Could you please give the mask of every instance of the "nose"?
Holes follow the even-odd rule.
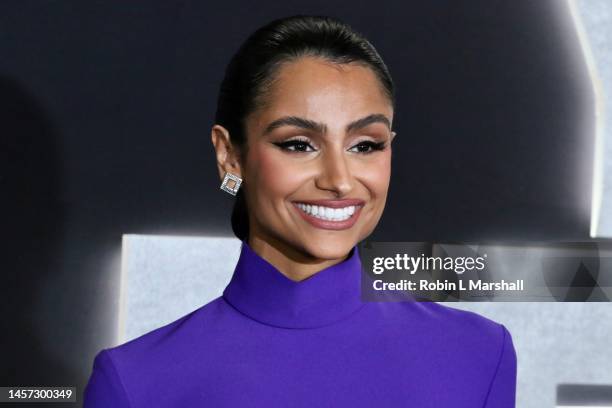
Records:
[[[346,196],[353,188],[353,178],[349,167],[347,158],[342,148],[325,151],[321,158],[321,168],[320,173],[316,180],[316,186],[320,189],[333,192],[336,196],[341,197]]]

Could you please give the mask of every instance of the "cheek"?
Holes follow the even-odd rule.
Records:
[[[249,170],[249,179],[255,191],[253,193],[259,197],[259,201],[275,201],[280,199],[284,199],[299,188],[304,182],[304,171],[293,159],[283,156],[280,152],[267,148],[257,149],[253,149],[248,161],[250,163]]]
[[[390,153],[386,152],[371,160],[360,164],[356,167],[359,174],[359,178],[375,198],[384,198],[387,193],[389,185],[391,172],[391,157]]]

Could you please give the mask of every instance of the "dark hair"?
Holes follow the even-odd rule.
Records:
[[[249,36],[228,64],[220,89],[215,120],[216,124],[224,126],[229,132],[233,146],[237,148],[242,158],[246,156],[246,135],[245,118],[264,102],[265,95],[281,65],[305,56],[319,57],[336,64],[357,63],[371,68],[379,80],[390,101],[394,104],[394,87],[388,69],[375,49],[362,35],[356,32],[347,24],[329,17],[299,15],[276,20],[262,27]],[[249,186],[244,183],[237,195],[232,215],[232,229],[239,239],[244,240],[248,239],[248,214],[243,190]]]

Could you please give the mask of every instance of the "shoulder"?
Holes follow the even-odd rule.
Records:
[[[417,338],[419,351],[436,362],[443,356],[442,360],[449,364],[445,364],[445,373],[466,390],[478,383],[480,389],[486,390],[484,396],[487,403],[495,407],[497,402],[504,401],[498,406],[513,406],[516,382],[517,358],[511,335],[504,325],[476,313],[458,309],[434,302],[403,302],[397,306],[403,309],[401,320],[413,322],[404,326],[403,332],[412,338]]]
[[[446,323],[451,337],[458,345],[452,349],[456,359],[477,368],[479,372],[485,374],[481,377],[485,380],[486,390],[484,407],[515,407],[517,371],[517,356],[511,335],[504,325],[473,312],[461,310],[443,305],[432,303],[427,307],[433,315],[439,316],[440,320]]]
[[[456,362],[463,359],[466,363],[471,362],[480,363],[493,370],[505,353],[513,358],[514,352],[511,335],[504,325],[474,312],[462,310],[433,302],[396,302],[391,304],[387,302],[378,306],[387,309],[395,309],[393,313],[387,311],[386,315],[390,318],[389,323],[398,328],[401,334],[409,337],[430,350],[441,350],[454,356]]]
[[[424,304],[431,315],[443,325],[448,334],[465,347],[471,349],[478,349],[482,351],[489,351],[496,362],[503,357],[501,355],[509,351],[510,346],[514,354],[511,334],[504,325],[474,312],[458,309],[437,303],[429,302]]]
[[[149,332],[115,347],[104,349],[111,355],[114,360],[123,361],[133,360],[142,363],[171,350],[175,354],[190,347],[197,342],[201,342],[215,327],[227,312],[227,305],[221,296],[170,323]]]
[[[170,323],[120,345],[102,350],[95,356],[92,372],[85,391],[86,407],[111,406],[106,403],[112,400],[112,405],[119,407],[126,406],[129,399],[141,400],[144,395],[151,390],[151,384],[161,384],[172,381],[172,377],[192,363],[194,354],[204,352],[215,338],[215,333],[222,327],[227,315],[233,313],[223,298],[219,297],[205,305]]]
[[[471,311],[463,310],[442,304],[433,302],[420,302],[421,309],[421,313],[427,314],[435,322],[443,325],[448,330],[458,330],[464,333],[468,332],[483,337],[498,337],[503,335],[504,328],[501,324],[493,320]]]
[[[503,325],[495,321],[474,312],[459,309],[438,303],[432,302],[403,302],[415,319],[422,321],[429,325],[437,327],[449,335],[460,335],[475,340],[490,341],[497,340],[501,342],[507,331]]]
[[[438,327],[437,335],[442,338],[447,349],[451,350],[457,361],[466,360],[489,372],[492,379],[503,377],[507,379],[507,384],[512,384],[512,378],[516,378],[516,354],[511,334],[504,325],[474,312],[463,310],[432,302],[420,302],[417,308],[419,313],[429,317],[430,322]]]

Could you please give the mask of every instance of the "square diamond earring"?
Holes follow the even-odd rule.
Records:
[[[226,172],[222,183],[220,189],[235,196],[237,193],[241,184],[242,180],[241,178],[231,173]]]

